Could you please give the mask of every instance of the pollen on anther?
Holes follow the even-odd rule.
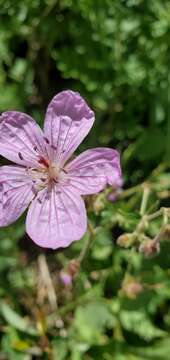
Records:
[[[49,168],[49,165],[47,160],[42,157],[40,157],[38,161],[39,163],[43,165],[47,168]]]
[[[22,155],[21,152],[18,152],[18,155],[21,160],[25,160],[24,159]]]

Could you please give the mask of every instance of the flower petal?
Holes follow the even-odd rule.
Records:
[[[69,182],[70,186],[74,186],[81,195],[95,194],[102,190],[107,184],[117,186],[117,184],[121,182],[121,178],[120,157],[118,151],[108,148],[93,148],[95,149],[88,150],[84,152],[78,156],[64,168],[68,173]]]
[[[38,154],[43,155],[46,150],[46,145],[45,141],[43,137],[43,133],[38,125],[31,117],[24,113],[12,111],[8,112],[4,112],[0,117],[0,154],[10,160],[18,164],[22,165],[31,166],[38,166]]]
[[[52,156],[60,161],[62,165],[72,154],[86,136],[90,130],[94,122],[94,113],[79,94],[75,92],[67,90],[60,93],[53,98],[48,107],[47,110],[44,127],[45,136],[46,136],[52,146],[53,150]]]
[[[34,196],[32,189],[32,182],[27,175],[25,168],[14,166],[2,166],[0,169],[0,226],[6,226],[12,223],[17,220],[20,216],[26,209]]]
[[[55,249],[62,247],[67,247],[72,242],[81,238],[85,233],[87,226],[86,212],[84,202],[78,194],[69,188],[58,190],[56,186],[51,189],[45,189],[39,192],[37,196],[33,201],[29,209],[27,216],[26,225],[27,233],[34,242],[40,246]]]

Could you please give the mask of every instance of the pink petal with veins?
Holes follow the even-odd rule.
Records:
[[[32,166],[36,167],[39,166],[38,161],[38,154],[45,155],[47,154],[46,147],[46,143],[44,140],[42,131],[38,125],[31,117],[24,113],[11,111],[9,112],[4,112],[0,117],[0,154],[10,160],[18,164],[25,166]]]
[[[44,126],[44,132],[46,137],[49,141],[53,148],[52,155],[53,159],[57,159],[62,166],[73,153],[79,145],[87,135],[91,128],[95,120],[94,113],[83,99],[78,93],[68,90],[60,93],[54,97],[48,106]]]
[[[77,191],[78,192],[83,195],[99,193],[106,185],[113,185],[117,183],[118,179],[122,179],[121,178],[120,157],[118,151],[108,148],[93,148],[95,149],[88,150],[84,152],[78,156],[64,168],[68,171],[68,176],[70,185],[74,186]]]
[[[26,173],[26,169],[21,167],[15,166],[2,166],[0,169],[0,226],[6,226],[12,223],[18,219],[26,209],[33,198],[34,194],[32,190],[32,181],[28,177]]]
[[[56,185],[50,190],[46,189],[42,190],[32,202],[28,211],[26,222],[27,233],[37,245],[44,247],[55,249],[62,247],[67,247],[72,242],[81,238],[84,234],[86,232],[87,224],[86,212],[84,202],[76,191],[74,193],[72,189],[62,187],[59,191]]]

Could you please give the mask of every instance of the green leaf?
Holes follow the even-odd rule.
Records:
[[[138,335],[143,339],[148,341],[158,337],[161,337],[165,336],[166,332],[160,329],[153,325],[151,321],[145,312],[141,310],[135,311],[130,311],[122,310],[120,314],[120,319],[121,323],[124,328],[125,329],[134,333]]]
[[[18,330],[20,330],[20,331],[28,334],[34,336],[38,336],[38,330],[32,327],[26,319],[22,317],[16,312],[7,304],[5,302],[1,302],[0,305],[0,310],[1,314],[8,324],[9,324]]]
[[[103,303],[99,302],[93,302],[83,306],[79,306],[76,310],[74,324],[76,330],[80,338],[81,339],[90,343],[97,343],[102,341],[102,333],[106,327],[113,325],[113,320],[114,322],[113,316],[110,311],[107,305]]]
[[[95,237],[95,238],[91,252],[92,253],[92,257],[96,259],[97,260],[104,260],[108,258],[111,253],[112,253],[113,249],[112,235],[110,231],[104,228],[99,228]]]
[[[141,356],[146,360],[167,360],[169,359],[170,349],[170,344],[169,337],[166,338],[161,340],[154,343],[153,344],[152,346],[140,348],[138,350],[137,347],[134,351],[139,357],[141,360]]]

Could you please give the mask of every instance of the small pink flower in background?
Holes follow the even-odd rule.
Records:
[[[60,279],[62,283],[66,286],[68,286],[72,285],[72,277],[69,273],[62,271],[60,273]]]
[[[121,177],[119,176],[116,180],[115,178],[115,182],[113,186],[112,185],[112,190],[109,194],[108,196],[108,200],[112,201],[110,202],[115,202],[118,198],[122,191],[123,181]]]
[[[80,262],[78,260],[74,259],[68,263],[68,266],[66,270],[61,270],[60,273],[60,279],[62,283],[66,286],[70,286],[75,278],[78,274],[80,267]]]
[[[62,247],[67,247],[70,243],[83,237],[87,227],[87,219],[84,201],[81,196],[98,193],[108,184],[113,186],[121,174],[119,154],[116,150],[101,147],[87,150],[68,163],[68,160],[90,130],[94,122],[94,114],[79,94],[72,91],[63,91],[54,97],[47,108],[43,132],[36,122],[27,114],[13,111],[5,112],[0,116],[0,154],[18,165],[0,166],[0,226],[6,226],[16,221],[29,205],[26,223],[26,231],[33,241],[40,246],[55,249]]]

